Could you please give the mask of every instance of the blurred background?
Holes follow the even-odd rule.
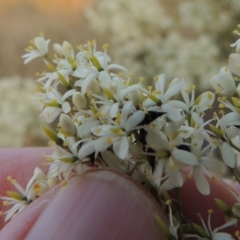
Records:
[[[147,0],[90,0],[40,0],[0,0],[0,110],[0,147],[14,147],[47,145],[47,141],[41,129],[41,121],[38,117],[39,110],[33,94],[34,84],[37,78],[36,73],[45,70],[40,58],[24,66],[21,56],[22,56],[31,39],[43,32],[46,39],[51,39],[50,50],[53,43],[62,43],[65,39],[75,46],[96,38],[99,48],[106,43],[110,44],[109,52],[113,61],[126,67],[132,72],[136,79],[143,76],[147,82],[152,80],[155,75],[165,73],[168,79],[179,78],[184,78],[191,84],[195,84],[200,91],[210,88],[209,81],[216,74],[222,66],[226,65],[228,56],[235,49],[230,49],[229,44],[234,42],[238,39],[232,33],[240,21],[240,0],[234,0]]]

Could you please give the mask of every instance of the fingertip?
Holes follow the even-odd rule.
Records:
[[[25,239],[78,239],[93,240],[101,239],[116,240],[120,239],[143,240],[166,239],[165,235],[161,232],[154,217],[156,215],[160,215],[163,220],[167,221],[162,210],[157,202],[137,184],[125,177],[121,176],[117,173],[105,170],[92,171],[69,180],[68,185],[60,190],[44,210],[26,236]]]
[[[200,213],[205,222],[207,221],[208,217],[208,210],[213,210],[212,219],[211,225],[213,229],[218,227],[222,225],[226,222],[226,218],[225,214],[216,203],[215,199],[219,199],[226,203],[230,208],[236,203],[236,199],[233,194],[231,194],[229,185],[228,185],[221,179],[217,177],[213,178],[206,177],[210,186],[210,195],[204,195],[199,192],[195,184],[194,179],[187,179],[183,186],[181,190],[181,198],[182,210],[184,215],[196,223],[202,225],[201,221],[198,215]],[[234,232],[233,227],[226,229],[226,231]]]

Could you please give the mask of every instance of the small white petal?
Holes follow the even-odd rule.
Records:
[[[62,111],[62,108],[48,107],[47,106],[39,116],[42,116],[47,123],[51,123],[59,116]]]
[[[113,147],[114,152],[119,158],[125,160],[123,159],[127,159],[129,152],[129,145],[128,138],[126,136],[122,136],[120,141],[118,141],[114,142]]]
[[[220,125],[224,128],[226,128],[228,126],[235,125],[239,126],[240,124],[240,115],[236,112],[231,112],[223,116],[220,120]]]
[[[172,120],[173,121],[181,121],[182,119],[182,115],[181,115],[179,110],[167,103],[166,104],[162,104],[161,108],[162,110],[162,112],[166,112],[168,118]]]
[[[128,132],[134,129],[137,125],[141,123],[145,116],[145,113],[143,111],[139,110],[135,112],[127,119],[127,120],[124,125],[124,127],[126,131],[127,132]]]
[[[211,79],[211,83],[213,86],[219,93],[224,94],[231,96],[232,96],[237,92],[235,84],[235,81],[232,76],[230,72],[220,72],[219,74]]]
[[[86,107],[86,100],[84,96],[85,95],[80,92],[76,92],[74,93],[73,94],[72,99],[73,103],[75,106],[76,107],[79,109],[82,109]]]
[[[195,166],[199,165],[199,161],[195,155],[190,152],[184,151],[185,150],[180,150],[176,148],[174,148],[174,150],[172,152],[172,156],[178,161],[191,166]]]
[[[71,107],[69,103],[70,102],[64,102],[62,105],[62,111],[65,113],[67,113],[71,111]]]
[[[81,160],[86,157],[90,155],[90,154],[94,152],[95,148],[95,141],[93,140],[91,141],[90,141],[86,143],[82,146],[81,147],[78,153],[78,156],[80,160]]]
[[[95,120],[93,121],[87,121],[85,122],[81,125],[77,127],[78,134],[77,134],[81,139],[82,137],[82,139],[87,137],[90,136],[91,130],[92,127],[95,126],[99,125],[99,120]]]
[[[66,58],[74,58],[74,53],[72,45],[67,41],[64,41],[63,43],[62,50],[65,57]]]
[[[166,172],[169,177],[173,182],[175,185],[175,187],[182,187],[182,186],[184,182],[184,177],[183,175],[179,170],[176,165],[175,166],[172,160],[171,162],[169,158],[166,164]]]
[[[199,113],[206,111],[211,106],[212,106],[213,103],[215,99],[215,94],[209,91],[203,93],[197,98],[200,98],[200,100],[198,104],[196,106],[196,111]]]
[[[98,78],[100,81],[100,86],[104,88],[105,86],[105,88],[109,88],[111,84],[111,80],[112,81],[110,76],[108,72],[106,71],[101,71],[99,74]]]
[[[110,118],[115,118],[117,113],[119,110],[119,103],[117,102],[115,103],[111,106],[110,113],[109,111]]]
[[[233,236],[227,233],[221,232],[218,233],[216,233],[212,236],[212,240],[234,240],[234,238],[232,237]]]
[[[133,109],[133,105],[131,101],[129,101],[125,103],[122,109],[121,114],[120,124],[123,126],[126,122],[127,119],[129,115],[132,111]]]
[[[59,119],[59,123],[60,127],[66,131],[67,132],[74,136],[76,133],[76,128],[73,122],[71,117],[65,114],[61,114]]]
[[[148,146],[156,151],[169,150],[169,145],[168,140],[165,134],[161,131],[149,128],[147,131],[148,133],[146,137],[146,141]]]
[[[172,80],[168,88],[168,89],[165,94],[166,98],[168,99],[172,97],[178,93],[179,93],[183,85],[183,81],[178,79],[177,77],[176,79]]]
[[[160,74],[162,75],[159,75],[155,85],[157,91],[159,91],[163,93],[165,91],[164,87],[165,89],[165,85],[166,79],[164,74]]]
[[[98,73],[90,73],[83,82],[82,85],[81,93],[82,92],[84,95],[88,90],[88,88],[91,82],[97,77]]]
[[[76,89],[74,89],[67,91],[62,97],[62,101],[64,101],[69,97],[73,95],[76,91]]]
[[[228,167],[233,168],[235,167],[236,161],[236,157],[232,149],[229,145],[228,143],[224,142],[222,146],[222,149],[221,149],[223,160]]]
[[[95,145],[95,150],[97,153],[100,152],[104,151],[108,148],[113,144],[112,139],[108,136],[103,136],[96,140]]]
[[[210,187],[208,182],[206,178],[200,168],[201,167],[198,167],[194,168],[194,177],[196,186],[199,192],[203,194],[204,195],[209,195],[210,191]]]
[[[113,69],[118,70],[124,71],[128,72],[128,70],[124,67],[120,65],[116,64],[111,64],[105,69],[109,71]]]
[[[205,167],[205,168],[211,172],[221,176],[223,174],[225,174],[227,169],[226,170],[226,165],[222,162],[217,159],[210,157],[201,157],[200,160],[200,164]]]

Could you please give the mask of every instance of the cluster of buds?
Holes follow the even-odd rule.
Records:
[[[120,65],[112,63],[110,57],[107,53],[108,45],[104,45],[102,51],[97,51],[95,41],[90,41],[86,44],[78,46],[76,54],[70,42],[64,41],[62,45],[58,44],[53,45],[54,54],[52,58],[49,54],[49,41],[42,36],[34,38],[23,57],[26,63],[37,57],[42,58],[48,70],[40,74],[37,83],[37,94],[41,107],[40,116],[48,123],[57,122],[57,127],[55,131],[47,127],[43,128],[54,146],[53,154],[46,156],[46,163],[50,168],[40,185],[36,172],[30,182],[32,186],[39,186],[38,191],[28,187],[26,191],[22,191],[21,199],[11,192],[3,200],[13,205],[11,209],[5,212],[7,221],[37,197],[59,182],[65,183],[69,178],[83,173],[92,168],[116,170],[129,175],[145,184],[149,188],[160,203],[168,209],[170,221],[169,236],[173,239],[177,239],[179,226],[182,222],[177,222],[171,209],[173,204],[167,203],[163,193],[169,190],[182,187],[187,178],[182,170],[188,167],[187,177],[194,177],[196,187],[201,194],[206,195],[210,194],[209,176],[223,176],[229,169],[238,181],[240,178],[236,169],[237,161],[237,155],[240,151],[239,145],[240,109],[240,85],[236,84],[240,76],[240,39],[233,46],[238,51],[230,55],[228,66],[222,68],[216,77],[211,78],[211,83],[217,92],[207,91],[197,96],[195,86],[188,86],[184,79],[175,79],[168,81],[163,73],[155,76],[152,85],[146,87],[142,78],[135,79],[134,75],[126,68]],[[232,214],[237,218],[226,223],[226,227],[235,224],[240,213],[236,206]],[[211,115],[217,93],[220,111]],[[207,228],[204,232],[206,239],[213,239]],[[199,232],[193,236],[202,237]],[[157,219],[161,227],[163,221]],[[223,108],[228,108],[226,115]],[[222,157],[216,156],[220,152]]]

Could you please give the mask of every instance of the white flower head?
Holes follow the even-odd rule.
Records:
[[[32,42],[33,47],[31,46],[26,49],[27,53],[22,56],[24,59],[25,57],[24,64],[26,64],[32,60],[38,57],[43,57],[47,55],[48,53],[48,47],[50,40],[44,40],[46,39],[42,36],[38,36],[40,37],[35,37],[33,41]]]
[[[12,207],[4,213],[5,217],[5,221],[7,221],[14,217],[17,213],[21,211],[29,204],[44,193],[49,190],[50,187],[49,187],[46,175],[45,175],[41,169],[37,168],[36,168],[32,177],[29,181],[25,189],[22,188],[17,181],[10,176],[6,179],[9,181],[14,185],[18,192],[11,191],[7,191],[7,197],[0,197],[1,200],[3,200],[3,205],[7,206],[11,206],[12,204]]]
[[[54,44],[53,47],[54,50],[60,57],[71,58],[73,59],[74,57],[74,53],[72,45],[67,41],[64,41],[62,45],[62,46],[59,44]]]

